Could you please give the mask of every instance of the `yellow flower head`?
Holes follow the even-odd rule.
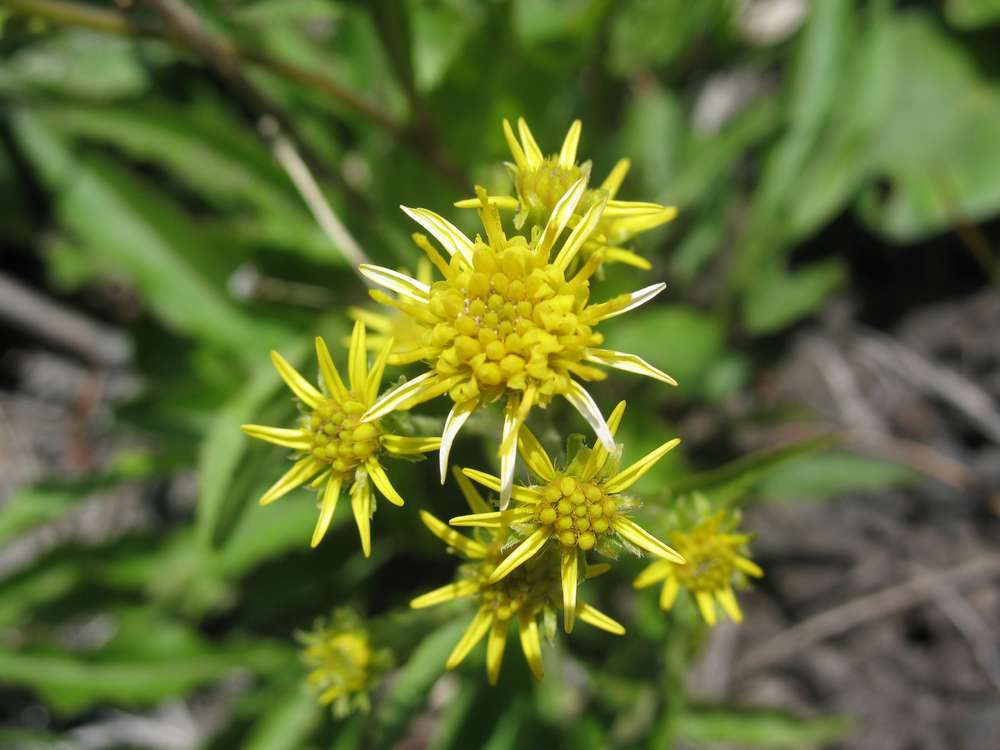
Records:
[[[501,449],[501,504],[505,507],[510,500],[518,430],[534,405],[545,407],[556,396],[563,396],[583,415],[609,450],[614,450],[614,440],[596,404],[578,380],[600,380],[607,376],[595,364],[649,376],[669,384],[676,384],[672,378],[635,355],[600,348],[604,337],[595,329],[600,322],[633,309],[656,296],[666,286],[661,283],[596,304],[590,302],[589,279],[600,263],[598,252],[572,276],[567,270],[604,211],[605,199],[593,205],[555,253],[556,239],[562,234],[586,189],[585,180],[580,179],[563,195],[544,230],[529,239],[504,235],[497,208],[486,201],[485,192],[479,189],[486,238],[470,239],[440,216],[426,209],[403,209],[433,234],[451,256],[447,262],[424,237],[416,239],[444,278],[430,285],[383,267],[361,265],[361,272],[369,279],[395,293],[395,298],[375,289],[372,298],[399,309],[423,327],[422,346],[406,355],[393,355],[389,361],[399,365],[424,359],[430,370],[386,394],[361,417],[366,423],[396,409],[406,409],[446,393],[454,403],[443,430],[440,458],[441,480],[445,481],[447,460],[454,437],[474,410],[496,400],[506,401]]]
[[[710,625],[716,624],[716,601],[736,623],[743,619],[734,591],[734,583],[742,584],[746,576],[763,577],[762,569],[744,555],[749,535],[730,532],[738,525],[738,516],[732,511],[719,511],[701,521],[686,531],[676,530],[670,534],[670,540],[687,561],[682,564],[665,560],[654,561],[635,579],[634,586],[639,589],[663,581],[660,597],[660,607],[667,611],[673,606],[680,588],[686,588],[694,598],[704,620]]]
[[[295,450],[297,461],[260,499],[261,505],[267,505],[307,482],[315,489],[322,488],[319,517],[311,539],[311,547],[317,546],[327,531],[343,488],[350,486],[349,492],[364,554],[369,557],[371,547],[370,520],[374,511],[373,484],[388,501],[400,506],[404,502],[389,480],[380,462],[382,454],[415,455],[439,449],[440,438],[408,437],[386,433],[379,420],[362,421],[361,417],[376,401],[393,342],[387,342],[369,369],[364,324],[356,322],[349,348],[349,386],[343,382],[322,338],[317,337],[315,343],[321,378],[321,389],[317,389],[289,364],[278,352],[272,351],[271,358],[279,374],[300,402],[304,412],[298,427],[289,429],[251,424],[243,425],[242,429],[247,435]]]
[[[367,711],[369,707],[368,692],[374,688],[382,676],[392,665],[392,653],[387,649],[376,650],[373,646],[368,632],[359,618],[348,612],[338,612],[332,625],[327,626],[320,621],[312,631],[298,633],[297,637],[303,643],[302,659],[311,670],[306,679],[307,685],[317,692],[317,700],[324,705],[333,704],[335,714],[340,718],[355,710]]]
[[[404,355],[418,348],[421,344],[424,330],[422,326],[411,317],[400,311],[394,309],[383,313],[360,307],[352,306],[347,309],[348,316],[354,320],[363,322],[369,330],[376,332],[368,336],[367,345],[370,350],[379,351],[391,340],[392,342],[391,355]],[[423,284],[428,285],[432,284],[432,266],[426,258],[421,258],[418,263],[415,278]],[[400,268],[400,273],[407,274],[406,270]]]
[[[540,555],[558,553],[560,560],[565,631],[572,632],[576,610],[576,591],[579,571],[586,568],[586,552],[594,548],[613,555],[612,542],[633,546],[669,561],[681,563],[686,559],[629,518],[636,502],[622,494],[680,441],[676,439],[669,441],[621,471],[603,445],[597,442],[592,449],[582,449],[564,470],[559,471],[534,435],[525,426],[519,435],[519,453],[540,482],[529,486],[515,485],[512,496],[518,506],[508,511],[482,512],[450,519],[454,526],[504,527],[511,526],[520,534],[520,540],[490,574],[490,581],[497,583]],[[467,468],[464,473],[474,481],[494,490],[500,487],[499,477]],[[625,409],[625,403],[621,401],[608,420],[612,434],[616,431]]]
[[[578,119],[571,125],[558,154],[544,156],[525,120],[518,117],[519,141],[507,120],[503,122],[504,133],[515,162],[509,165],[517,196],[490,196],[489,200],[500,208],[516,210],[515,226],[521,230],[527,222],[541,226],[547,222],[566,191],[581,178],[589,181],[591,162],[577,164],[576,155],[582,127]],[[608,201],[602,217],[583,246],[583,258],[601,248],[606,262],[620,262],[648,270],[651,266],[647,260],[620,245],[637,235],[668,222],[676,216],[676,208],[653,203],[622,201],[615,198],[630,167],[629,159],[620,159],[601,185],[585,192],[570,222],[573,227],[591,207],[602,200]],[[456,207],[478,207],[479,199],[467,199],[456,203]]]
[[[558,555],[551,553],[540,554],[499,581],[493,579],[493,572],[507,559],[503,551],[508,529],[498,526],[489,528],[479,540],[471,539],[452,529],[429,513],[421,510],[421,518],[432,533],[471,563],[460,568],[460,576],[457,581],[415,598],[411,603],[412,608],[423,608],[460,598],[472,598],[478,606],[477,613],[447,660],[447,669],[456,668],[471,650],[488,634],[487,653],[487,674],[490,684],[496,684],[500,671],[510,624],[517,621],[521,647],[535,679],[544,677],[538,621],[541,617],[548,639],[553,637],[555,614],[560,605],[560,571]],[[579,611],[580,620],[616,635],[624,635],[625,627],[589,604],[581,604]],[[472,510],[486,512],[490,508],[464,475],[456,469],[455,475]],[[594,577],[605,571],[607,566],[594,566],[584,571],[584,577]]]

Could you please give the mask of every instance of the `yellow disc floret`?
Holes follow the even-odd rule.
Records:
[[[523,566],[499,582],[490,583],[489,578],[495,567],[496,563],[484,562],[477,566],[476,577],[479,588],[475,598],[480,608],[487,610],[498,620],[507,621],[518,615],[533,618],[546,607],[557,607],[561,598],[558,561],[546,556],[541,556],[530,564]]]
[[[381,429],[378,422],[360,423],[360,417],[367,407],[361,397],[352,394],[342,401],[328,399],[317,407],[305,420],[304,428],[309,432],[311,444],[311,456],[329,465],[333,473],[347,476],[358,466],[379,452],[380,446]]]
[[[475,247],[472,268],[458,268],[452,278],[432,285],[428,307],[436,322],[426,333],[425,344],[440,352],[433,365],[441,379],[457,378],[459,382],[448,393],[457,404],[474,399],[490,401],[509,391],[521,391],[534,387],[539,405],[570,389],[570,373],[583,368],[589,380],[604,377],[596,368],[581,365],[589,347],[601,344],[604,338],[579,317],[588,300],[588,284],[567,283],[561,270],[530,250],[523,237],[515,236],[500,248]]]
[[[550,528],[564,548],[576,547],[584,551],[592,549],[604,534],[611,529],[618,512],[618,504],[613,496],[606,494],[599,484],[570,476],[561,476],[549,482],[541,491],[544,499],[534,507],[534,517],[539,525]]]

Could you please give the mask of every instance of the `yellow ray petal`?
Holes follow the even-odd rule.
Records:
[[[671,574],[673,564],[661,559],[659,559],[648,565],[636,578],[633,583],[634,588],[639,589],[647,587],[665,579]]]
[[[502,431],[500,454],[500,486],[499,490],[500,500],[499,508],[504,511],[508,506],[513,493],[513,478],[517,454],[517,435],[521,425],[517,418],[516,405],[513,400],[508,400],[504,413],[504,421]]]
[[[601,472],[609,456],[609,451],[599,442],[594,445],[581,473],[581,477],[587,482]],[[626,406],[626,401],[620,401],[608,418],[607,423],[610,434],[614,438],[623,416]]]
[[[342,481],[337,478],[331,478],[327,482],[324,490],[320,513],[311,541],[310,546],[314,548],[321,542],[328,529],[336,508],[341,491]]]
[[[307,486],[311,489],[318,489],[321,487],[325,487],[327,481],[332,474],[332,470],[328,468],[319,473],[311,480],[309,482]]]
[[[591,207],[570,234],[553,263],[561,270],[565,272],[576,257],[578,252],[585,242],[593,233],[601,219],[607,202],[602,200]]]
[[[683,564],[685,560],[680,554],[652,535],[633,521],[619,514],[613,524],[614,530],[627,540],[636,546],[650,553],[679,564]]]
[[[490,205],[495,205],[498,209],[507,210],[514,210],[518,209],[520,204],[517,198],[512,196],[488,196],[487,199]],[[456,201],[453,205],[458,208],[480,208],[482,203],[479,197]]]
[[[659,605],[662,610],[666,611],[672,608],[676,600],[679,588],[677,579],[671,576],[665,580],[660,592],[659,601]]]
[[[490,512],[494,509],[483,499],[481,495],[469,479],[465,476],[460,467],[453,467],[452,474],[457,483],[471,510],[475,513],[486,513]]]
[[[475,410],[476,404],[475,399],[454,404],[447,417],[442,431],[441,446],[439,453],[440,484],[446,483],[448,461],[453,443],[462,427]]]
[[[451,583],[428,592],[413,599],[410,604],[410,608],[419,609],[434,606],[449,601],[470,596],[478,590],[478,584],[471,580],[464,580]]]
[[[391,454],[404,456],[421,454],[437,450],[441,443],[441,438],[431,437],[402,436],[390,434],[381,436],[381,445]]]
[[[577,411],[581,414],[591,427],[604,447],[609,453],[615,451],[615,443],[614,438],[598,407],[589,393],[584,387],[574,380],[570,380],[569,390],[563,395]]]
[[[716,612],[714,602],[712,597],[709,593],[702,591],[697,591],[695,596],[698,607],[705,622],[711,626],[714,626],[716,622]]]
[[[607,263],[619,263],[644,270],[650,270],[652,267],[652,263],[644,257],[636,253],[625,248],[620,247],[606,246],[604,249],[604,258]]]
[[[490,576],[489,583],[495,583],[501,580],[519,566],[534,557],[542,548],[549,539],[551,532],[550,528],[543,527],[538,529],[516,546],[500,563]]]
[[[631,215],[626,214],[615,218],[609,229],[608,239],[611,244],[620,244],[639,234],[657,227],[674,219],[678,213],[676,207],[659,206],[657,210],[652,207],[657,204],[650,204],[649,208],[635,209],[635,213]]]
[[[438,519],[427,511],[420,510],[419,514],[421,519],[430,531],[447,545],[470,559],[482,559],[486,557],[487,551],[483,545],[465,536]]]
[[[386,342],[378,353],[374,362],[370,368],[365,386],[365,394],[366,402],[371,403],[375,401],[378,395],[386,366],[394,345],[394,339],[390,337]]]
[[[655,367],[637,355],[613,350],[587,348],[585,360],[623,371],[646,376],[674,386],[678,385],[677,381],[669,375]]]
[[[446,664],[447,669],[453,669],[459,665],[471,650],[486,634],[492,625],[493,617],[489,610],[481,607],[449,657]]]
[[[537,251],[543,258],[547,258],[556,240],[568,224],[576,209],[586,189],[587,179],[582,177],[570,186],[555,205],[537,244]]]
[[[324,340],[320,337],[316,337],[315,342],[315,347],[321,375],[328,392],[333,396],[343,400],[347,395],[347,390],[334,363],[328,348]]]
[[[364,393],[367,381],[367,355],[366,334],[363,322],[357,321],[353,330],[350,342],[348,360],[348,370],[351,390],[357,393]]]
[[[266,505],[279,499],[292,490],[306,482],[321,469],[322,463],[310,456],[298,461],[276,482],[271,486],[259,500],[261,505]]]
[[[387,500],[395,505],[400,506],[404,506],[404,500],[394,488],[383,468],[376,458],[365,461],[365,467],[369,476],[375,486],[379,491]]]
[[[606,492],[612,494],[619,493],[629,488],[654,466],[659,460],[681,442],[678,437],[665,443],[628,467],[613,476],[605,483],[604,488]]]
[[[355,320],[359,320],[365,323],[368,329],[384,334],[390,334],[393,329],[392,321],[387,315],[356,306],[351,306],[347,308],[348,315]],[[371,345],[371,336],[369,342]]]
[[[528,520],[533,516],[533,511],[526,509],[515,509],[504,511],[496,511],[458,516],[449,519],[449,525],[461,527],[500,528]]]
[[[733,560],[733,564],[744,573],[753,577],[764,577],[764,572],[762,568],[752,561],[744,557],[736,555]]]
[[[401,206],[402,210],[434,236],[446,251],[453,256],[457,254],[471,267],[473,263],[472,249],[473,244],[465,234],[450,222],[434,212],[421,208],[412,208]]]
[[[309,432],[297,429],[288,429],[252,424],[243,424],[240,429],[248,436],[277,445],[295,450],[309,450],[313,446]]]
[[[654,298],[666,288],[666,284],[661,282],[643,288],[605,303],[593,306],[588,311],[600,312],[596,322],[607,320],[623,314],[644,304]]]
[[[576,615],[578,566],[578,555],[576,547],[563,548],[561,552],[561,581],[563,597],[564,619],[564,629],[566,633],[572,633]]]
[[[315,408],[325,400],[322,394],[311,384],[277,351],[272,350],[270,355],[272,361],[280,376],[296,396],[310,407]]]
[[[541,647],[537,623],[534,617],[522,614],[519,619],[519,634],[522,651],[535,679],[540,681],[544,675]]]
[[[364,277],[388,290],[419,304],[425,303],[429,300],[430,292],[429,286],[407,275],[389,268],[370,264],[361,264],[358,271]]]
[[[585,577],[587,580],[598,577],[606,573],[611,569],[611,565],[607,563],[598,563],[600,564],[587,565]]]
[[[502,663],[509,627],[509,620],[494,619],[490,631],[487,647],[487,656],[486,660],[488,681],[492,686],[497,683]]]
[[[522,458],[534,474],[545,481],[550,481],[555,477],[556,473],[554,466],[549,456],[534,434],[526,427],[522,427],[518,436],[518,448]]]
[[[579,619],[593,626],[615,635],[624,635],[626,631],[624,627],[614,619],[588,604],[583,604],[579,610]]]
[[[431,370],[411,380],[405,382],[384,394],[362,415],[361,422],[369,422],[379,418],[398,408],[405,403],[419,397],[422,393],[426,393],[438,383],[438,377],[436,372]]]
[[[533,169],[538,167],[545,159],[531,131],[523,117],[518,117],[518,129],[524,152],[527,158],[528,166]]]
[[[609,200],[606,212],[606,217],[620,220],[624,218],[640,217],[649,217],[650,215],[667,213],[672,216],[677,212],[659,204],[650,202]]]
[[[572,168],[575,164],[578,145],[582,129],[582,122],[577,118],[571,125],[566,135],[559,154],[559,162],[560,166],[566,169]]]
[[[730,586],[715,592],[715,598],[733,621],[737,623],[742,622],[742,613],[733,591]]]
[[[468,478],[479,484],[495,491],[500,492],[501,484],[500,478],[488,473],[473,469],[463,467],[462,471]],[[512,497],[520,502],[528,504],[538,504],[543,498],[542,494],[537,490],[519,485],[514,485],[512,489]]]
[[[601,185],[601,188],[607,192],[610,198],[614,198],[621,186],[630,168],[630,161],[626,158],[621,158],[615,165]]]
[[[364,481],[355,481],[350,492],[353,513],[358,530],[364,557],[370,557],[371,551],[371,534],[372,496],[370,484]]]
[[[509,121],[505,118],[503,121],[503,127],[504,135],[513,158],[519,170],[524,171],[529,169],[529,164],[525,153],[515,135]]]

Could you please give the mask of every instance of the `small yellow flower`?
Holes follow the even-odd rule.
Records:
[[[340,718],[356,710],[367,711],[370,706],[368,694],[392,665],[392,653],[387,649],[376,650],[373,646],[368,632],[359,618],[349,612],[338,612],[332,625],[327,626],[320,621],[311,632],[299,632],[296,637],[303,643],[302,659],[311,670],[306,679],[306,684],[317,693],[317,700],[324,705],[333,704],[335,714]]]
[[[457,667],[474,647],[488,634],[487,653],[487,674],[490,684],[497,684],[510,624],[516,620],[522,649],[535,679],[541,679],[544,675],[538,622],[541,617],[549,641],[554,635],[555,614],[560,605],[560,573],[558,557],[554,554],[539,555],[500,581],[493,580],[492,574],[505,560],[503,549],[508,530],[498,526],[487,530],[482,540],[471,539],[452,529],[429,513],[421,510],[421,518],[430,531],[471,563],[461,567],[458,580],[416,598],[410,603],[412,608],[424,608],[460,598],[472,597],[478,607],[476,615],[449,657],[446,665],[449,670]],[[578,618],[591,625],[616,635],[626,633],[622,625],[589,604],[581,604]],[[489,511],[489,507],[465,476],[457,469],[454,474],[472,510],[479,512]],[[594,577],[604,572],[608,566],[594,566],[585,570],[584,577]]]
[[[305,411],[298,428],[289,429],[252,424],[243,425],[242,429],[247,435],[295,450],[297,461],[259,500],[265,506],[307,482],[312,489],[322,488],[319,517],[311,539],[311,546],[316,548],[327,531],[343,488],[349,484],[353,511],[365,556],[369,556],[371,547],[370,522],[374,509],[372,484],[391,503],[402,506],[404,502],[389,480],[380,462],[381,455],[415,455],[439,449],[441,439],[430,437],[408,437],[386,433],[378,420],[362,421],[361,417],[376,401],[392,343],[387,342],[369,369],[364,323],[356,322],[349,348],[349,387],[343,383],[323,338],[316,337],[315,344],[321,377],[322,391],[313,386],[276,351],[271,351],[271,359],[282,378],[300,402]]]
[[[578,120],[572,122],[559,153],[545,157],[525,120],[518,117],[519,142],[507,120],[503,121],[504,133],[515,162],[509,165],[517,196],[490,196],[489,200],[500,208],[515,210],[515,226],[521,230],[527,221],[540,226],[546,223],[565,192],[580,178],[590,179],[591,162],[577,163],[576,155],[583,124]],[[620,159],[600,187],[586,191],[570,223],[573,228],[591,206],[604,199],[608,202],[601,219],[584,245],[583,258],[602,248],[606,262],[619,262],[648,270],[651,266],[646,259],[621,246],[635,236],[672,220],[677,214],[676,208],[653,203],[624,201],[614,199],[630,167],[629,159]],[[474,198],[456,202],[456,207],[479,207],[479,200]]]
[[[449,450],[460,428],[475,410],[499,399],[505,402],[501,447],[501,505],[505,508],[510,498],[518,432],[533,406],[545,407],[556,396],[564,397],[582,414],[608,449],[614,450],[614,441],[595,402],[578,380],[599,380],[607,377],[595,364],[644,375],[675,385],[674,379],[635,355],[602,348],[603,336],[594,329],[600,322],[626,312],[654,298],[666,286],[662,283],[591,305],[589,279],[600,263],[600,251],[571,276],[567,270],[601,216],[607,200],[602,199],[590,208],[552,258],[555,245],[585,193],[586,181],[581,178],[563,195],[544,230],[531,238],[504,235],[497,208],[489,203],[480,187],[481,215],[487,237],[471,240],[441,216],[424,209],[403,209],[437,238],[452,258],[447,262],[425,237],[416,236],[418,243],[444,278],[431,286],[388,268],[362,264],[362,275],[396,294],[396,298],[375,289],[372,298],[401,311],[423,327],[422,345],[408,354],[390,356],[391,364],[404,364],[424,360],[431,369],[386,394],[361,417],[364,423],[394,410],[404,410],[446,393],[454,403],[443,429],[440,457],[441,482],[445,480]]]
[[[745,555],[745,549],[750,537],[745,534],[729,533],[738,523],[738,517],[732,512],[720,511],[703,520],[687,531],[673,531],[670,535],[671,542],[687,560],[684,564],[661,560],[652,563],[635,579],[634,586],[639,589],[663,581],[659,603],[662,610],[668,610],[673,606],[680,588],[686,588],[694,598],[704,620],[710,625],[716,624],[716,601],[734,622],[741,622],[742,616],[733,588],[734,582],[742,582],[744,576],[763,577],[763,570]]]
[[[576,610],[576,593],[579,571],[586,568],[586,552],[596,547],[600,552],[611,553],[609,542],[624,542],[668,561],[683,563],[685,558],[648,532],[628,517],[637,503],[622,494],[679,443],[679,439],[670,440],[623,470],[618,470],[617,461],[609,461],[609,453],[601,443],[581,451],[563,471],[558,471],[544,449],[526,426],[519,435],[519,453],[540,483],[528,486],[515,485],[512,498],[518,505],[510,511],[482,512],[450,519],[451,525],[484,527],[513,526],[522,537],[490,575],[489,581],[496,584],[538,556],[557,550],[560,557],[565,632],[572,632]],[[465,476],[493,490],[500,489],[499,477],[466,468]],[[620,402],[607,421],[613,435],[624,413],[625,402]]]
[[[375,331],[374,335],[369,335],[367,341],[368,349],[376,351],[381,350],[389,340],[393,341],[391,355],[404,355],[417,349],[422,343],[424,328],[411,317],[398,310],[393,310],[383,313],[356,306],[352,306],[347,309],[348,316],[354,320],[363,322],[370,331]],[[426,285],[430,285],[433,280],[431,263],[425,258],[420,258],[414,278]],[[400,269],[401,274],[409,274],[406,270]]]

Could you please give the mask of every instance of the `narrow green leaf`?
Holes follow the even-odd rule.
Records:
[[[679,715],[676,722],[676,737],[687,742],[700,743],[737,744],[741,746],[757,748],[787,748],[796,750],[803,747],[819,745],[835,741],[843,737],[850,727],[849,721],[840,717],[831,717],[803,719],[775,710],[758,709],[704,708],[689,707],[686,711]]]

